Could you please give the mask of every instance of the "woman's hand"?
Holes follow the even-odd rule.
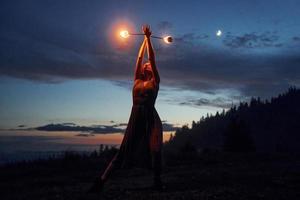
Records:
[[[151,36],[152,32],[150,30],[150,26],[148,25],[144,25],[142,28],[143,31],[146,37],[149,38]]]

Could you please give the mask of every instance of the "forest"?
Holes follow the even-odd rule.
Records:
[[[227,111],[218,112],[214,115],[208,115],[202,118],[198,122],[193,121],[191,128],[186,125],[176,131],[175,135],[170,138],[170,141],[165,144],[166,151],[174,151],[179,149],[184,150],[207,151],[251,152],[300,152],[300,137],[299,133],[300,127],[300,90],[295,87],[290,87],[286,92],[275,97],[263,101],[259,98],[251,98],[250,102],[242,102],[237,106],[233,106]]]

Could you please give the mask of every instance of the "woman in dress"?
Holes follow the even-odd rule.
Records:
[[[96,190],[101,190],[104,183],[115,169],[121,168],[140,167],[151,169],[153,170],[154,178],[154,187],[159,189],[162,185],[160,176],[161,172],[161,161],[162,139],[162,123],[158,114],[154,106],[159,89],[160,77],[156,66],[154,53],[150,38],[151,34],[149,25],[142,28],[145,35],[144,40],[140,48],[135,69],[133,91],[132,89],[133,103],[131,113],[124,137],[119,150],[107,167],[101,177],[94,186]],[[147,49],[149,61],[143,64],[143,61],[145,49]]]

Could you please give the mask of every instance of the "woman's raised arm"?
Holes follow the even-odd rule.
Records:
[[[150,62],[154,76],[155,81],[158,85],[160,81],[160,79],[159,74],[156,66],[154,50],[153,49],[150,38],[151,34],[150,27],[148,26],[144,27],[143,26],[143,30],[146,36],[147,45],[148,59]]]
[[[143,59],[144,57],[144,53],[146,44],[146,40],[145,38],[140,48],[136,64],[134,79],[135,80],[139,79],[140,77],[142,66]]]

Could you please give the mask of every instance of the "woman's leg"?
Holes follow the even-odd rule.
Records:
[[[103,188],[104,184],[108,179],[114,170],[120,168],[120,156],[119,151],[113,158],[109,164],[106,168],[104,172],[102,173],[100,177],[97,177],[89,191],[90,192],[94,193],[101,192],[102,188]]]
[[[108,178],[109,178],[113,171],[119,168],[120,168],[120,156],[119,151],[113,158],[103,173],[100,178],[101,178],[101,181],[106,182]]]

